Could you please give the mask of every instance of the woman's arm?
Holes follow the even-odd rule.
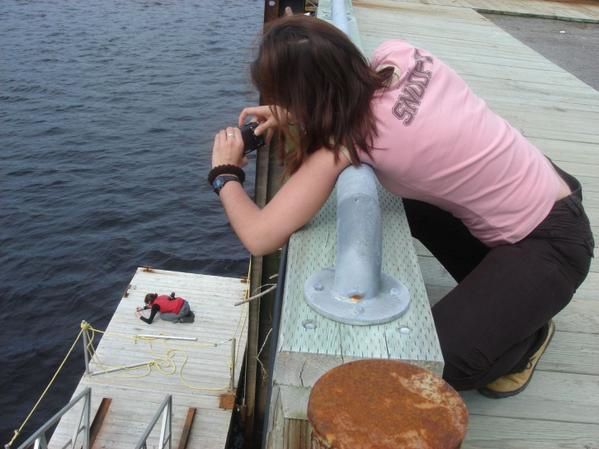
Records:
[[[144,316],[140,316],[140,320],[141,320],[147,323],[147,324],[151,324],[153,321],[156,315],[160,310],[159,306],[156,304],[155,304],[151,306],[151,312],[149,318],[145,318]]]
[[[307,223],[319,210],[330,194],[341,171],[350,164],[345,158],[339,158],[336,162],[333,152],[323,148],[312,154],[288,180],[268,204],[262,209],[258,208],[238,182],[228,182],[220,192],[220,197],[229,221],[237,235],[247,249],[254,255],[262,255],[270,253],[282,246],[292,233]]]

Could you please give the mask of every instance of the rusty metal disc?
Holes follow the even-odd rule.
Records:
[[[361,360],[336,367],[321,377],[312,389],[308,407],[308,417],[313,429],[313,448],[350,449],[459,449],[466,432],[468,420],[467,408],[458,393],[441,378],[426,370],[400,361],[380,360]]]

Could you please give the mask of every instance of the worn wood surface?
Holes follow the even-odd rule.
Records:
[[[97,356],[90,365],[92,372],[114,367],[149,361],[156,363],[150,371],[147,366],[133,370],[82,377],[74,395],[89,385],[92,389],[92,415],[98,407],[103,396],[112,398],[111,406],[97,437],[95,447],[118,448],[134,447],[166,394],[173,394],[172,446],[177,447],[185,425],[189,408],[195,408],[200,412],[189,432],[189,447],[225,448],[232,411],[219,409],[219,395],[228,389],[232,347],[230,339],[237,338],[236,353],[235,386],[238,382],[246,343],[247,323],[247,305],[236,307],[232,305],[244,297],[246,285],[238,279],[156,270],[148,271],[138,269],[126,293],[114,314],[97,348]],[[148,326],[134,316],[135,308],[142,305],[146,293],[155,292],[168,294],[173,291],[188,300],[196,316],[193,324],[176,324],[158,319]],[[49,443],[51,448],[62,447],[71,436],[79,411],[75,410],[62,419]],[[133,338],[138,334],[165,335],[183,337],[196,337],[197,341],[148,341]],[[148,448],[156,445],[160,429],[160,421],[148,441]]]
[[[384,5],[391,2],[402,3],[411,3],[473,9],[482,12],[496,13],[520,16],[548,18],[593,23],[599,23],[599,4],[593,0],[479,0],[388,0],[385,2],[378,2],[379,4]]]
[[[433,0],[424,5],[417,1],[362,0],[354,2],[354,13],[357,18],[365,51],[369,52],[385,39],[402,38],[430,50],[457,70],[489,105],[519,129],[559,165],[577,177],[583,184],[585,208],[596,231],[599,227],[599,93],[530,49],[470,8],[466,4],[506,6],[516,3],[523,8],[553,7],[555,2],[477,2]],[[588,278],[576,293],[571,303],[555,318],[557,331],[528,388],[516,397],[500,400],[492,400],[473,392],[463,393],[471,414],[470,429],[463,448],[474,448],[599,449],[599,296],[599,264],[594,260]],[[422,245],[416,244],[420,264],[431,304],[439,301],[456,283]],[[560,2],[560,8],[569,8],[569,14],[588,8],[594,14],[599,6],[599,2]]]
[[[311,223],[293,236],[289,244],[287,276],[278,352],[279,358],[276,363],[274,382],[292,385],[306,385],[334,366],[354,358],[373,358],[409,360],[423,364],[439,372],[442,368],[441,356],[426,294],[401,203],[398,199],[381,189],[379,194],[383,223],[383,272],[400,279],[410,291],[411,303],[406,313],[396,320],[381,325],[365,326],[347,325],[327,319],[311,309],[304,300],[304,282],[314,271],[333,266],[335,261],[336,195],[332,194],[327,203]],[[408,328],[409,332],[399,333],[400,327]],[[307,376],[307,367],[312,374]]]
[[[306,419],[306,407],[295,408],[294,417],[289,419],[287,408],[277,408],[277,397],[280,402],[290,395],[284,392],[294,391],[302,393],[293,397],[306,399],[306,395],[319,377],[332,368],[348,361],[365,358],[398,359],[408,361],[438,373],[442,373],[442,357],[432,319],[428,300],[401,201],[381,188],[379,194],[383,223],[383,272],[401,279],[411,293],[411,303],[406,313],[394,321],[380,325],[366,326],[348,325],[330,320],[313,311],[304,300],[304,282],[314,271],[334,265],[336,239],[336,194],[332,194],[327,203],[311,223],[293,236],[289,244],[287,274],[277,357],[273,377],[274,389],[284,393],[271,398],[270,440],[273,447],[300,447],[297,439],[309,443],[305,438],[305,426],[298,424],[297,420]],[[297,405],[304,405],[298,399]]]

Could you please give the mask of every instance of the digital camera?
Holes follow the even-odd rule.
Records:
[[[244,145],[244,149],[243,153],[246,155],[252,152],[265,145],[264,137],[261,135],[255,136],[254,131],[259,124],[256,122],[250,122],[240,127],[241,132]]]

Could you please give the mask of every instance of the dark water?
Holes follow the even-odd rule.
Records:
[[[216,198],[206,184],[212,138],[219,128],[235,122],[241,107],[257,102],[246,68],[263,19],[263,0],[159,0],[71,0],[1,1],[0,6],[0,261],[0,445],[4,445],[30,409],[76,335],[82,318],[104,329],[137,266],[146,265],[165,269],[234,276],[245,273],[248,257],[230,230]],[[26,436],[67,402],[83,370],[82,351],[78,351],[25,431]]]

